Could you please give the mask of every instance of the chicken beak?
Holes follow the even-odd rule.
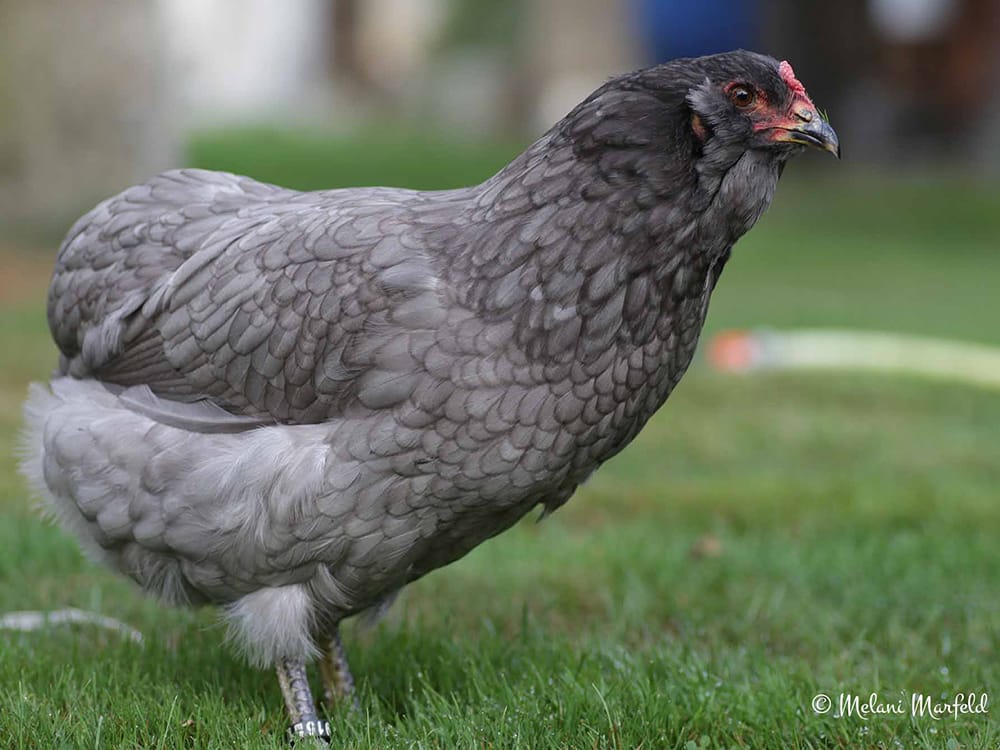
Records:
[[[778,127],[774,140],[805,145],[829,152],[839,159],[841,154],[838,136],[834,130],[829,124],[814,108],[803,106],[795,109],[793,116],[793,122]]]

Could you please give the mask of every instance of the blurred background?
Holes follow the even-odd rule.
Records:
[[[0,219],[43,222],[66,218],[92,201],[167,167],[215,160],[214,149],[238,152],[251,124],[271,129],[266,138],[258,131],[252,151],[278,149],[287,133],[375,134],[390,141],[418,133],[440,144],[505,143],[504,157],[544,130],[605,79],[615,73],[669,59],[745,47],[788,59],[839,130],[851,168],[955,167],[996,174],[1000,167],[1000,24],[1000,4],[993,0],[846,0],[834,3],[744,0],[290,0],[165,0],[136,3],[125,0],[80,0],[71,4],[5,0],[0,5]],[[485,177],[485,170],[472,169],[454,176],[418,175],[426,186]],[[241,128],[242,137],[206,141],[205,133]],[[308,188],[344,182],[332,169]],[[383,175],[378,167],[344,176],[367,181]]]
[[[996,747],[1000,725],[969,716],[920,745],[920,723],[854,724],[813,716],[801,695],[906,688],[944,695],[1000,685],[1000,502],[1000,324],[1000,2],[994,0],[448,0],[0,0],[0,612],[79,606],[124,619],[150,637],[143,668],[130,671],[135,655],[106,640],[23,636],[0,664],[0,730],[24,732],[25,746],[104,745],[100,721],[142,697],[141,711],[103,726],[127,746],[135,722],[163,727],[218,704],[217,735],[229,737],[231,719],[262,705],[247,669],[222,649],[212,613],[165,611],[78,554],[74,543],[34,512],[14,465],[21,407],[28,381],[44,379],[56,360],[45,319],[45,292],[59,240],[74,219],[99,200],[164,169],[185,165],[229,170],[302,190],[376,184],[436,189],[476,183],[491,175],[612,74],[671,58],[745,47],[787,59],[841,137],[843,161],[810,151],[787,166],[771,210],[738,245],[713,298],[704,339],[731,328],[888,332],[876,340],[811,338],[812,353],[829,365],[816,371],[724,373],[697,362],[670,400],[631,446],[595,476],[551,523],[526,523],[409,590],[374,637],[378,648],[358,648],[351,658],[381,715],[404,735],[422,738],[418,716],[439,731],[438,691],[456,701],[453,716],[506,717],[485,744],[514,748],[507,721],[530,747],[692,746],[702,732],[721,737],[719,747],[903,747]],[[466,667],[485,653],[500,667],[495,683]],[[548,669],[577,711],[536,699],[551,692]],[[942,344],[898,348],[898,334],[945,340]],[[881,374],[857,361],[884,345]],[[416,691],[400,664],[427,675]],[[512,712],[490,701],[506,684]],[[831,371],[834,343],[850,369]],[[647,746],[649,716],[665,734]],[[59,726],[98,734],[58,738]],[[637,700],[628,687],[646,685],[650,694]],[[256,718],[241,731],[259,738]]]

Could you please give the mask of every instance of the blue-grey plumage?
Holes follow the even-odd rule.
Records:
[[[34,385],[27,406],[27,475],[70,529],[104,561],[170,602],[212,603],[225,606],[234,638],[255,663],[301,663],[334,637],[339,620],[380,603],[411,581],[454,560],[539,506],[555,510],[591,472],[628,443],[669,394],[690,363],[714,285],[736,239],[750,228],[770,203],[783,163],[807,142],[789,138],[806,96],[775,60],[739,52],[671,63],[617,78],[602,87],[499,173],[476,187],[442,192],[364,188],[301,193],[231,174],[194,170],[169,171],[99,204],[72,227],[60,250],[48,300],[48,321],[62,356],[50,388]],[[300,684],[294,665],[283,672],[283,684]]]

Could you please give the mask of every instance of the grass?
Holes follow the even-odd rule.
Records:
[[[635,443],[598,473],[563,510],[541,525],[530,520],[408,589],[384,622],[369,630],[350,628],[346,638],[365,713],[336,712],[334,746],[357,748],[948,748],[1000,748],[1000,727],[994,712],[945,719],[816,715],[809,704],[815,694],[879,694],[887,703],[916,692],[947,701],[960,692],[993,693],[1000,685],[1000,556],[995,552],[1000,525],[1000,394],[952,385],[844,374],[721,376],[697,365]],[[147,636],[143,648],[85,626],[0,635],[0,745],[15,747],[284,748],[282,702],[273,676],[246,668],[222,646],[222,631],[213,612],[165,610],[113,575],[84,561],[69,538],[37,518],[14,471],[13,448],[25,382],[44,377],[52,362],[39,289],[0,305],[0,611],[80,606],[125,620]],[[994,243],[1000,220],[981,184],[826,178],[836,164],[792,164],[771,212],[739,246],[715,297],[708,328],[827,325],[910,331],[1000,344],[995,312],[1000,262]],[[201,138],[194,148],[194,162],[305,187],[367,181],[437,187],[473,181],[504,160],[506,150],[389,143],[382,150],[374,136],[360,144],[252,132]]]

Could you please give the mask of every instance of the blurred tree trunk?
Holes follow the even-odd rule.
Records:
[[[169,74],[164,57],[157,3],[128,0],[76,0],[72,3],[52,3],[29,0],[0,0],[0,220],[63,221],[97,200],[178,162],[179,142],[170,117]]]
[[[531,40],[531,59],[539,94],[536,118],[538,126],[546,127],[565,115],[572,107],[610,77],[637,67],[639,54],[631,34],[630,6],[626,0],[531,0],[528,4],[528,23],[533,36]]]
[[[331,36],[332,44],[330,50],[334,77],[338,80],[345,80],[353,85],[363,82],[364,75],[359,46],[360,10],[357,0],[333,0],[333,11],[330,15],[332,25]]]

